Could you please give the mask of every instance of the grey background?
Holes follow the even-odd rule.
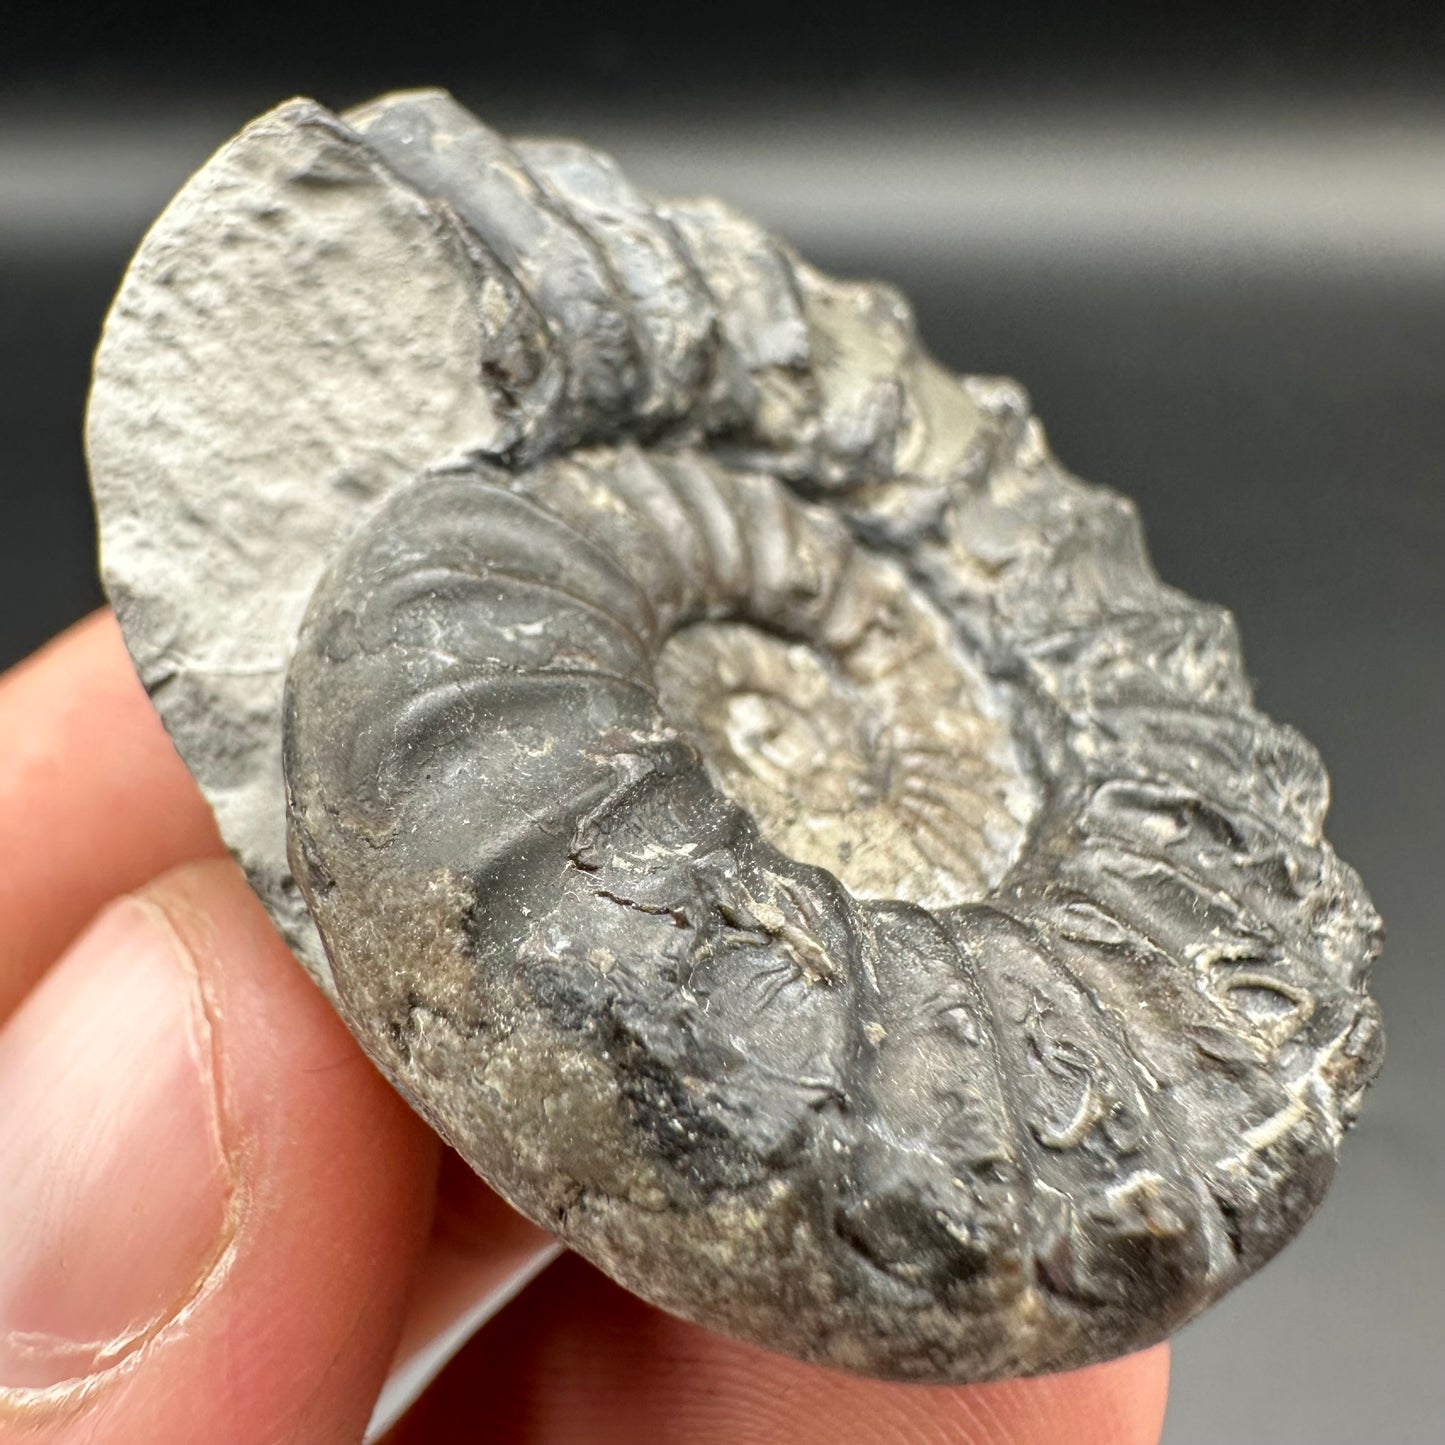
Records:
[[[612,149],[638,181],[664,191],[715,191],[782,231],[827,270],[891,278],[913,297],[926,339],[956,369],[1013,374],[1027,385],[1065,463],[1138,499],[1162,576],[1236,611],[1263,705],[1319,744],[1335,782],[1330,838],[1362,872],[1390,929],[1378,979],[1390,1054],[1320,1216],[1281,1258],[1178,1339],[1166,1442],[1427,1442],[1445,1438],[1445,1130],[1441,1120],[1445,995],[1438,955],[1445,925],[1445,115],[1431,84],[1443,53],[1437,24],[1404,6],[1357,34],[1328,6],[1318,34],[1266,17],[1249,41],[1188,11],[1177,35],[1142,30],[1129,67],[1129,17],[1111,37],[1064,24],[1021,35],[1010,66],[952,36],[864,36],[840,50],[836,35],[793,50],[795,75],[755,64],[737,39],[590,28],[561,56],[521,33],[512,55],[457,68],[455,41],[408,29],[389,70],[383,41],[350,60],[307,30],[281,61],[254,38],[180,54],[184,83],[159,63],[176,37],[106,22],[79,38],[21,33],[0,67],[0,666],[13,661],[99,601],[79,436],[89,357],[106,303],[143,228],[194,165],[254,113],[294,90],[343,106],[391,84],[440,81],[502,129],[575,132]],[[697,86],[676,83],[691,57],[707,59]]]

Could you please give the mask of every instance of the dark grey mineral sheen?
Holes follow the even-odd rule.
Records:
[[[885,286],[832,281],[722,203],[641,195],[608,158],[576,143],[504,140],[440,92],[392,95],[341,118],[297,100],[253,123],[193,179],[146,238],[117,299],[98,358],[89,437],[109,588],[144,680],[264,903],[368,1053],[421,1114],[511,1203],[642,1296],[683,1316],[805,1359],[902,1380],[969,1381],[1083,1366],[1160,1340],[1270,1258],[1312,1214],[1382,1051],[1378,1014],[1365,989],[1381,926],[1357,878],[1321,837],[1328,783],[1309,743],[1254,710],[1231,618],[1156,579],[1131,504],[1062,470],[1013,382],[948,374],[919,348],[907,303]]]

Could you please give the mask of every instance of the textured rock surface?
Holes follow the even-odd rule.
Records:
[[[831,282],[721,204],[641,197],[610,161],[572,143],[503,141],[440,93],[388,97],[344,119],[297,101],[256,122],[191,181],[143,245],[105,330],[89,424],[107,579],[144,679],[265,902],[365,1047],[419,1110],[512,1202],[648,1298],[687,1316],[811,1359],[896,1377],[965,1380],[1079,1365],[1157,1340],[1272,1256],[1317,1204],[1381,1047],[1366,988],[1379,924],[1357,880],[1321,838],[1327,783],[1308,743],[1253,711],[1230,619],[1157,581],[1129,504],[1062,471],[1012,383],[949,376],[917,348],[907,306],[886,287]]]

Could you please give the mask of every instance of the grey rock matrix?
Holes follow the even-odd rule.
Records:
[[[726,206],[640,195],[610,160],[576,143],[503,140],[440,92],[390,96],[342,118],[297,100],[254,122],[190,181],[141,246],[104,330],[88,427],[107,583],[144,681],[264,903],[367,1051],[407,1098],[508,1200],[640,1294],[681,1315],[807,1359],[890,1377],[962,1382],[1083,1365],[1161,1339],[1273,1256],[1317,1205],[1382,1048],[1377,1010],[1365,991],[1380,925],[1357,879],[1322,839],[1327,780],[1309,743],[1254,711],[1231,619],[1156,579],[1131,505],[1062,471],[1013,383],[948,374],[919,349],[906,303],[886,287],[829,280]]]

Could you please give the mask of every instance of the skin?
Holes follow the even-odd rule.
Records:
[[[225,1261],[136,1350],[90,1378],[31,1393],[0,1389],[0,1445],[207,1440],[217,1445],[358,1442],[403,1330],[424,1328],[459,1270],[502,1275],[546,1241],[467,1172],[388,1088],[286,950],[223,850],[209,812],[135,679],[112,617],[98,613],[0,680],[0,1031],[34,1027],[42,985],[48,1007],[84,1001],[105,954],[71,948],[98,914],[157,909],[188,955],[223,1023],[214,1038],[243,1186]],[[1160,1437],[1169,1369],[1166,1346],[1077,1373],[963,1389],[891,1385],[825,1372],[711,1334],[641,1304],[572,1256],[553,1266],[469,1344],[388,1439],[399,1442],[620,1442],[634,1440],[852,1445],[905,1440],[922,1445],[1150,1445]],[[46,1098],[24,1099],[24,1078],[3,1107],[46,1109]]]

